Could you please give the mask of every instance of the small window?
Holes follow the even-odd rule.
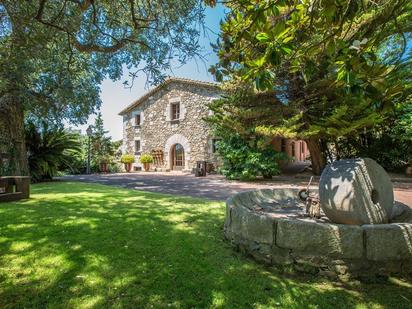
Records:
[[[294,156],[295,156],[295,144],[296,143],[292,142],[291,147],[291,155]]]
[[[301,153],[304,154],[304,147],[305,145],[303,141],[301,143]]]
[[[286,141],[283,137],[281,140],[281,152],[286,153]]]
[[[141,148],[140,149],[141,145],[140,144],[140,140],[136,140],[135,143],[135,151],[136,153],[140,152]]]
[[[141,124],[141,115],[139,114],[138,113],[135,117],[135,126],[140,126]]]
[[[218,148],[218,147],[217,143],[222,139],[212,139],[212,153],[216,153]]]
[[[180,103],[178,102],[176,103],[172,103],[171,106],[171,120],[179,120],[180,118]]]

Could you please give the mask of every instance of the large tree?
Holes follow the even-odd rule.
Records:
[[[253,82],[258,90],[275,91],[276,98],[294,112],[291,119],[287,119],[283,125],[276,119],[273,126],[262,126],[261,133],[268,135],[281,135],[287,133],[306,140],[311,153],[313,171],[319,175],[326,162],[325,149],[327,142],[342,136],[355,135],[385,120],[386,115],[392,112],[394,106],[404,103],[411,92],[411,54],[407,52],[408,41],[412,30],[412,3],[407,0],[321,0],[288,0],[268,1],[243,0],[226,2],[231,9],[221,28],[221,39],[217,45],[219,52],[219,63],[210,70],[219,78],[225,77],[230,79],[239,78],[245,82]]]
[[[132,79],[140,70],[147,74],[149,82],[156,83],[163,79],[165,71],[170,67],[172,58],[183,63],[199,52],[198,37],[198,26],[203,18],[202,2],[198,0],[155,0],[151,1],[141,0],[68,0],[56,1],[52,0],[22,1],[0,0],[0,161],[6,157],[7,173],[21,175],[28,174],[27,156],[24,141],[24,118],[38,118],[61,123],[66,120],[76,123],[84,123],[88,115],[96,110],[100,105],[99,88],[101,81],[107,76],[113,79],[118,79],[126,68],[132,71]]]

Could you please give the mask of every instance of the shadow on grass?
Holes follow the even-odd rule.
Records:
[[[23,202],[0,204],[0,307],[30,307],[34,308],[55,307],[67,308],[72,307],[121,307],[125,308],[156,307],[179,307],[186,308],[223,307],[234,308],[238,307],[337,308],[354,308],[361,303],[366,307],[375,306],[398,308],[410,308],[412,300],[411,282],[403,281],[378,285],[352,285],[341,288],[332,283],[308,277],[288,276],[276,274],[235,252],[223,239],[224,203],[128,190],[98,185],[75,183],[51,183],[33,186],[33,198]]]

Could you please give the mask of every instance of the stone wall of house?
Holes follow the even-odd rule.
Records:
[[[185,170],[191,170],[198,160],[206,160],[210,162],[216,162],[216,155],[212,153],[212,135],[210,127],[203,119],[209,115],[208,104],[213,100],[219,97],[219,90],[213,87],[186,83],[172,82],[159,90],[145,100],[131,112],[123,116],[123,141],[124,139],[123,151],[129,153],[135,153],[136,159],[135,166],[140,166],[139,159],[140,155],[144,153],[150,153],[155,150],[164,152],[164,161],[163,168],[170,168],[170,153],[172,146],[178,143],[184,147],[185,155]],[[176,121],[170,121],[170,104],[180,101],[180,119]],[[134,126],[135,116],[139,112],[141,116],[141,125],[138,127]],[[136,153],[134,148],[135,144],[135,140],[140,140],[141,146],[141,151]]]

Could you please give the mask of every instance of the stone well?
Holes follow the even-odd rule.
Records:
[[[290,265],[297,270],[335,277],[363,277],[388,275],[392,273],[398,273],[403,274],[412,273],[412,209],[402,203],[396,203],[391,215],[390,223],[386,224],[345,225],[333,223],[324,215],[319,219],[311,219],[305,215],[305,207],[298,197],[298,189],[264,189],[239,193],[228,199],[226,203],[226,217],[224,230],[225,236],[234,246],[258,260],[270,264]]]

